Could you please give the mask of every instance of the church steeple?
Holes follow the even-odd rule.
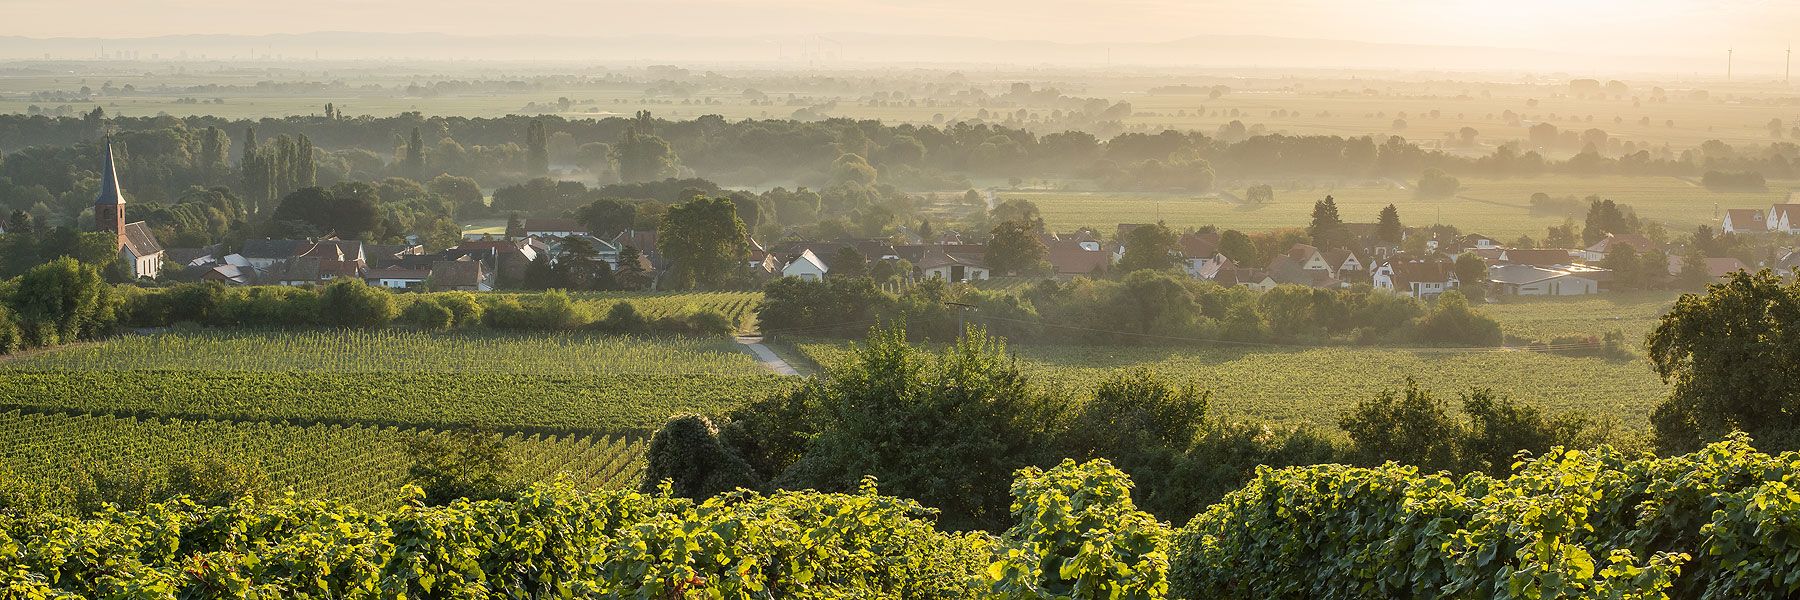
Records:
[[[110,232],[115,234],[123,246],[125,237],[125,202],[119,184],[110,137],[104,142],[100,166],[101,181],[99,191],[94,204],[95,230],[99,232]]]

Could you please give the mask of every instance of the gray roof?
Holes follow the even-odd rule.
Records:
[[[148,227],[143,221],[128,223],[124,229],[124,243],[134,256],[141,257],[151,256],[161,253],[163,249]]]
[[[302,245],[308,245],[312,243],[305,240],[273,239],[249,239],[244,242],[239,254],[247,258],[285,259],[293,257],[296,249]]]
[[[95,206],[106,206],[123,205],[125,202],[119,185],[110,138],[104,144],[100,162],[100,172],[101,178],[99,192],[95,201]]]

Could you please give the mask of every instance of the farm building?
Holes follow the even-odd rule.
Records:
[[[1551,296],[1585,295],[1599,292],[1599,278],[1590,273],[1579,273],[1571,270],[1514,263],[1489,267],[1489,280],[1491,288],[1501,295],[1534,296],[1546,295]]]

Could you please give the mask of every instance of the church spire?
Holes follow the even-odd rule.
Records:
[[[114,161],[114,156],[110,136],[104,142],[103,152],[101,157],[100,172],[101,178],[99,192],[95,202],[95,206],[113,206],[126,204],[120,189]]]

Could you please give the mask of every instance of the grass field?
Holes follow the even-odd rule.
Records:
[[[1517,399],[1559,411],[1572,411],[1615,420],[1632,428],[1645,427],[1650,410],[1667,391],[1643,360],[1616,361],[1598,358],[1580,358],[1521,351],[1458,353],[1421,349],[1325,348],[1288,351],[1246,351],[1238,349],[1016,345],[1009,347],[1037,385],[1071,399],[1085,397],[1107,374],[1128,368],[1152,368],[1167,377],[1211,391],[1214,410],[1229,418],[1251,418],[1285,422],[1306,422],[1334,428],[1338,418],[1359,401],[1403,385],[1407,376],[1417,379],[1421,385],[1451,397],[1470,388],[1489,388]],[[797,343],[797,350],[825,366],[847,359],[848,342],[820,341]]]
[[[1645,338],[1680,296],[1680,292],[1662,291],[1613,293],[1590,296],[1561,298],[1545,297],[1507,297],[1503,303],[1484,304],[1481,310],[1498,321],[1506,335],[1546,341],[1559,336],[1600,336],[1611,330],[1619,330],[1634,349],[1641,346]]]
[[[298,332],[172,333],[126,337],[0,362],[0,406],[56,409],[105,414],[428,427],[479,425],[502,430],[607,434],[650,431],[671,414],[691,411],[712,412],[790,384],[771,374],[730,342],[609,338],[573,334],[517,335],[318,331]]]
[[[137,470],[161,472],[177,460],[215,458],[234,464],[253,465],[266,474],[273,489],[291,489],[302,499],[329,499],[372,509],[389,507],[402,497],[398,492],[412,459],[405,453],[408,444],[422,437],[443,434],[409,428],[314,425],[303,427],[274,424],[202,420],[117,418],[108,416],[27,413],[15,410],[0,413],[0,467],[51,492],[85,472],[116,473]],[[578,488],[594,490],[636,486],[642,473],[645,442],[595,436],[512,436],[505,439],[518,468],[511,476],[522,483],[564,477]]]
[[[1374,222],[1382,207],[1394,203],[1406,225],[1451,224],[1463,231],[1493,236],[1509,242],[1523,234],[1542,240],[1546,229],[1572,218],[1580,224],[1585,214],[1536,214],[1528,203],[1532,193],[1543,192],[1555,197],[1599,195],[1631,206],[1642,217],[1661,222],[1673,232],[1687,232],[1702,224],[1716,225],[1724,208],[1766,208],[1784,199],[1794,182],[1772,182],[1768,193],[1715,193],[1676,177],[1597,177],[1549,176],[1511,179],[1464,179],[1457,199],[1424,200],[1414,197],[1410,182],[1359,181],[1337,186],[1321,179],[1300,190],[1276,184],[1276,201],[1264,205],[1243,205],[1213,195],[1153,193],[1020,190],[1000,192],[1001,199],[1022,198],[1037,204],[1049,226],[1062,232],[1089,225],[1109,233],[1116,224],[1164,221],[1172,227],[1185,228],[1209,225],[1246,231],[1307,226],[1313,203],[1327,195],[1333,196],[1346,222]],[[1241,197],[1243,189],[1230,190]]]

